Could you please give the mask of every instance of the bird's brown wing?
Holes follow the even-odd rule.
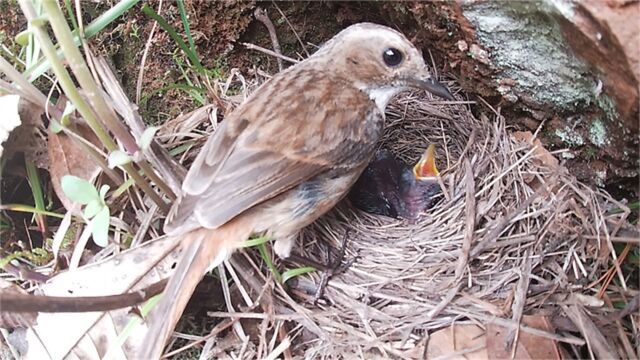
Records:
[[[372,106],[368,98],[361,92],[335,89],[335,83],[328,82],[325,75],[308,83],[299,105],[288,103],[277,104],[279,97],[266,91],[260,92],[247,102],[248,109],[241,107],[234,112],[207,142],[193,164],[184,182],[182,198],[164,227],[168,233],[184,233],[199,227],[217,228],[249,208],[273,197],[339,164],[343,166],[351,166],[345,159],[357,162],[367,155],[357,153],[370,147],[357,145],[363,141],[368,143],[378,136],[367,130],[366,118],[371,116]],[[341,106],[327,106],[327,98],[339,102]],[[268,88],[282,91],[276,83]]]
[[[193,209],[193,215],[200,226],[211,228],[216,228],[252,206],[258,204],[275,196],[299,184],[328,169],[330,164],[313,163],[293,160],[274,152],[264,149],[258,151],[243,149],[233,152],[229,160],[229,165],[222,168],[210,190],[200,196]],[[250,162],[239,164],[234,161],[243,161],[245,159]]]

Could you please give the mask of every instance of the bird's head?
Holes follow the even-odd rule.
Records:
[[[453,100],[452,96],[446,87],[436,81],[431,76],[421,54],[409,40],[399,32],[384,26],[368,23],[360,23],[346,28],[323,46],[314,56],[323,59],[329,63],[333,71],[337,72],[346,79],[353,82],[357,87],[366,92],[382,112],[392,97],[401,91],[411,88],[423,89],[446,99]]]
[[[436,178],[439,174],[436,164],[435,146],[434,144],[430,144],[421,157],[421,159],[417,162],[413,168],[413,173],[414,177],[418,180],[431,180]]]
[[[425,151],[421,158],[410,171],[405,171],[400,181],[400,195],[403,200],[403,206],[398,213],[403,219],[413,220],[417,219],[421,213],[428,209],[435,203],[437,196],[441,191],[438,180],[439,172],[436,166],[435,151],[435,145],[431,144]]]

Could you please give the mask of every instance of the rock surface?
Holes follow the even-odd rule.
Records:
[[[589,0],[580,2],[557,0],[532,2],[462,1],[451,3],[407,3],[401,7],[397,5],[383,5],[391,20],[401,19],[400,29],[410,29],[416,25],[425,30],[422,38],[430,47],[440,51],[449,62],[452,72],[460,74],[460,81],[465,91],[485,97],[498,104],[510,123],[532,130],[540,128],[543,141],[549,149],[568,149],[563,154],[566,164],[579,178],[600,186],[608,185],[613,192],[619,187],[637,192],[639,162],[638,157],[639,139],[638,135],[640,60],[640,1]]]

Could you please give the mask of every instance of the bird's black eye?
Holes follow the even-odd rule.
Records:
[[[387,48],[383,53],[383,59],[385,63],[389,66],[396,66],[400,64],[403,60],[403,55],[401,51],[395,48]]]

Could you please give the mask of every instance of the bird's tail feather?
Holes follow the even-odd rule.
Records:
[[[148,316],[148,332],[141,346],[139,357],[146,359],[159,359],[165,344],[177,323],[193,292],[207,270],[222,263],[233,249],[233,245],[243,240],[235,241],[229,241],[228,234],[224,229],[207,229],[201,228],[190,232],[181,240],[184,250],[176,269],[165,289],[159,302]]]

